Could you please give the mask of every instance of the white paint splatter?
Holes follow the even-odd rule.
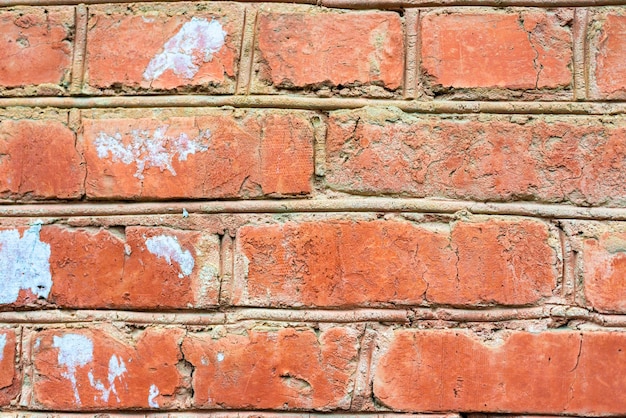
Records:
[[[41,224],[35,224],[25,231],[21,238],[18,229],[0,231],[0,304],[6,304],[16,302],[21,289],[29,289],[33,294],[43,298],[48,297],[52,284],[49,259],[50,255],[50,245],[40,241]]]
[[[159,394],[159,390],[156,385],[152,384],[149,390],[148,403],[149,407],[154,408],[159,408],[159,406],[155,399]]]
[[[225,358],[225,356],[222,352],[218,352],[216,357],[218,362],[222,362]]]
[[[94,378],[92,371],[89,371],[88,376],[90,384],[95,389],[101,392],[101,398],[104,402],[108,402],[111,393],[114,394],[119,404],[120,400],[115,384],[116,379],[122,380],[122,377],[127,371],[124,361],[115,355],[112,355],[109,361],[108,368],[108,388],[101,381]]]
[[[74,392],[74,396],[77,404],[82,405],[78,391],[76,377],[76,368],[84,366],[93,360],[93,343],[88,337],[77,334],[66,334],[61,337],[54,336],[53,343],[53,347],[58,348],[59,351],[57,360],[58,364],[67,368],[67,372],[63,372],[62,375],[70,380]]]
[[[4,351],[6,344],[6,334],[0,334],[0,361],[2,361],[4,357]]]
[[[159,235],[150,238],[146,240],[146,246],[149,252],[160,258],[163,258],[171,265],[173,261],[179,264],[181,274],[179,274],[179,278],[190,275],[194,266],[194,258],[189,250],[183,250],[177,238],[173,236],[163,235]]]
[[[119,132],[112,135],[100,132],[94,141],[99,159],[106,158],[110,155],[113,162],[121,162],[128,165],[134,162],[138,168],[134,176],[139,179],[144,179],[143,171],[147,168],[158,167],[161,171],[168,170],[173,176],[177,175],[172,164],[173,157],[178,154],[178,161],[186,161],[188,156],[197,152],[204,152],[209,148],[210,130],[201,131],[197,137],[191,139],[184,132],[177,137],[168,136],[164,135],[169,126],[165,124],[152,132],[147,130],[131,130],[131,143],[125,144]]]
[[[152,81],[158,78],[167,70],[171,70],[177,75],[191,80],[199,70],[199,63],[211,61],[214,53],[218,52],[224,44],[226,33],[219,22],[215,20],[208,21],[203,18],[194,18],[182,26],[178,33],[171,38],[164,44],[163,51],[154,57],[149,63],[143,75],[145,80]]]

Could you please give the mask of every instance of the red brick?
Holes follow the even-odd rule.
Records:
[[[48,120],[2,120],[0,124],[0,170],[3,174],[0,178],[0,196],[7,199],[76,199],[82,195],[85,170],[81,157],[75,147],[76,136],[70,129],[58,121]]]
[[[184,231],[158,227],[127,227],[122,237],[106,229],[90,230],[66,228],[58,226],[43,226],[40,232],[34,227],[0,231],[0,251],[0,266],[17,275],[26,266],[30,274],[19,281],[13,278],[13,283],[0,284],[0,291],[5,293],[0,298],[0,307],[4,303],[8,308],[26,306],[38,297],[61,308],[88,308],[97,309],[110,308],[133,309],[179,309],[208,307],[217,305],[219,285],[219,240],[217,236],[203,234],[196,231]],[[21,237],[9,239],[5,235],[18,231]],[[34,259],[22,266],[15,258]],[[3,249],[4,245],[18,249],[13,251]]]
[[[519,305],[536,302],[550,295],[556,285],[559,263],[546,225],[536,221],[489,220],[484,222],[461,222],[453,224],[451,231],[445,223],[436,228],[395,221],[325,221],[242,227],[237,236],[238,265],[234,298],[234,304],[260,306],[383,306],[391,304],[413,305],[427,303],[461,305],[479,305],[496,304]]]
[[[622,395],[626,382],[626,333],[616,332],[550,331],[537,334],[516,331],[494,335],[491,341],[481,341],[468,332],[449,330],[432,330],[426,331],[400,330],[395,332],[388,349],[378,362],[373,383],[374,393],[379,402],[396,410],[413,411],[461,411],[510,413],[565,414],[592,416],[622,414],[626,408],[626,401]]]
[[[114,198],[129,199],[222,198],[296,195],[310,193],[313,170],[313,129],[306,112],[250,112],[240,118],[229,112],[216,111],[204,116],[190,117],[173,117],[162,120],[154,118],[84,120],[84,135],[83,144],[87,169],[86,192],[88,197],[103,199]],[[195,153],[185,153],[185,149],[193,149]],[[131,154],[134,145],[137,154]],[[144,168],[139,165],[142,160],[145,164]]]
[[[21,374],[17,368],[16,360],[17,344],[15,331],[11,329],[4,329],[0,328],[0,407],[9,405],[17,396],[20,390],[20,381]]]
[[[521,120],[512,116],[444,117],[417,116],[377,109],[358,111],[342,111],[331,114],[327,138],[327,158],[326,177],[331,189],[372,195],[393,194],[420,197],[439,197],[486,201],[535,200],[546,202],[569,202],[581,205],[626,205],[626,130],[621,121],[601,122],[597,118],[581,117],[526,117]]]
[[[583,239],[583,279],[586,302],[590,308],[603,312],[615,312],[622,313],[626,312],[626,230],[621,226],[592,238]]]
[[[67,7],[25,7],[6,11],[0,12],[0,86],[7,87],[22,87],[47,83],[57,85],[65,85],[69,81],[69,77],[72,54],[73,8]]]
[[[599,29],[595,34],[591,45],[592,59],[590,66],[594,71],[596,92],[592,91],[597,98],[620,99],[626,99],[626,17],[615,13],[609,13],[605,14],[599,14],[593,24]]]
[[[349,406],[358,350],[357,331],[342,327],[330,327],[322,330],[318,337],[312,328],[252,329],[243,334],[233,332],[217,338],[209,334],[190,334],[182,344],[184,356],[195,368],[193,375],[194,403],[197,407],[204,408],[312,409],[321,410],[345,409]]]
[[[272,84],[277,87],[296,88],[325,85],[330,86],[375,84],[394,91],[402,85],[404,63],[403,50],[404,46],[402,25],[398,14],[390,12],[314,13],[264,13],[259,14],[257,35],[261,69],[260,80]]]
[[[572,37],[566,21],[553,12],[527,10],[516,13],[476,12],[457,12],[448,10],[427,13],[422,17],[421,34],[422,70],[435,88],[462,88],[551,89],[568,87],[572,81],[571,65],[572,57]]]
[[[187,86],[217,92],[226,93],[234,91],[234,77],[236,73],[242,27],[243,7],[235,4],[195,7],[187,2],[164,10],[157,7],[96,6],[90,8],[86,64],[88,85],[98,88],[118,88],[164,90]]]
[[[181,405],[176,395],[184,386],[183,378],[177,369],[177,365],[182,358],[179,345],[183,335],[183,330],[160,328],[150,328],[140,333],[139,337],[133,339],[119,332],[91,327],[91,329],[55,329],[41,331],[35,335],[33,350],[35,373],[33,379],[34,400],[41,408],[55,410],[82,410],[146,408],[157,405],[161,408],[174,408]]]

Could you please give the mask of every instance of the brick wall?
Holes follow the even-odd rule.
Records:
[[[105,414],[264,418],[361,415],[386,417],[625,416],[626,410],[626,52],[626,7],[609,0],[323,0],[317,4],[233,2],[106,3],[65,0],[0,0],[0,409],[4,418]]]

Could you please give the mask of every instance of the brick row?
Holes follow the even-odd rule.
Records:
[[[141,330],[126,330],[109,325],[69,328],[48,327],[24,330],[26,347],[17,348],[14,329],[0,329],[0,335],[7,336],[0,374],[0,384],[14,383],[11,395],[0,399],[0,405],[8,405],[17,395],[22,379],[12,376],[20,373],[15,359],[20,357],[33,377],[25,381],[30,395],[21,404],[32,410],[81,411],[100,410],[244,409],[322,411],[365,411],[351,402],[369,390],[378,407],[390,411],[420,413],[452,413],[468,411],[487,413],[601,416],[621,414],[626,406],[621,395],[625,380],[626,337],[623,332],[592,330],[546,330],[534,333],[521,330],[475,332],[467,329],[425,329],[377,327],[368,331],[375,344],[361,345],[361,325],[325,325],[321,326],[276,324],[271,327],[254,323],[245,325],[221,326],[199,331],[173,326],[150,326]],[[364,378],[367,384],[355,387],[355,380]]]
[[[83,94],[183,92],[201,92],[213,94],[234,94],[239,71],[252,71],[251,93],[272,94],[288,91],[315,92],[320,95],[383,97],[402,97],[405,50],[404,19],[399,13],[383,11],[323,11],[307,6],[259,6],[253,45],[243,46],[254,49],[252,68],[240,63],[245,5],[225,2],[201,3],[182,2],[177,4],[127,5],[89,5],[84,74],[74,76],[84,81]],[[417,42],[411,43],[421,64],[419,83],[425,95],[471,99],[572,99],[574,58],[573,9],[497,8],[484,7],[475,9],[436,8],[421,12]],[[74,38],[74,11],[71,6],[7,8],[0,12],[0,92],[4,95],[68,95],[75,46],[86,40]],[[589,99],[623,99],[626,89],[623,42],[626,26],[623,7],[590,8],[591,14],[586,30],[591,45],[584,65],[588,66]]]
[[[4,310],[45,308],[149,310],[170,309],[207,309],[223,304],[246,307],[273,307],[337,308],[411,306],[435,307],[443,305],[452,307],[525,306],[555,303],[579,306],[603,313],[626,313],[623,278],[625,270],[626,227],[623,222],[606,223],[577,221],[561,222],[562,234],[552,223],[524,218],[475,216],[447,221],[409,220],[404,218],[374,219],[368,216],[311,218],[303,215],[292,215],[289,220],[276,221],[267,216],[205,216],[187,220],[178,214],[177,218],[144,217],[143,224],[165,223],[166,226],[140,226],[120,218],[108,219],[99,226],[70,226],[61,221],[54,224],[11,226],[4,221],[0,231],[0,308]],[[223,245],[219,237],[224,234],[225,222],[235,236],[234,245]],[[573,294],[566,290],[575,285]]]

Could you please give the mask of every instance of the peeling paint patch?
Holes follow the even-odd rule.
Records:
[[[93,342],[87,337],[77,334],[67,334],[60,337],[54,335],[53,343],[53,347],[60,349],[57,360],[59,365],[67,367],[67,372],[62,373],[63,376],[70,380],[74,392],[74,396],[77,404],[82,405],[78,391],[76,377],[76,371],[77,367],[82,367],[89,363],[93,360]]]
[[[89,371],[88,375],[89,381],[92,387],[101,392],[101,398],[104,402],[108,402],[111,393],[114,394],[119,404],[120,400],[115,384],[116,379],[121,380],[123,376],[127,371],[124,361],[115,355],[112,355],[109,361],[108,370],[108,388],[101,381],[94,378],[92,371]],[[97,400],[95,396],[93,400]]]
[[[217,360],[218,362],[222,362],[225,358],[225,356],[222,352],[218,352],[217,355]]]
[[[143,75],[145,80],[152,81],[158,78],[167,70],[171,70],[177,75],[191,80],[199,70],[199,63],[204,62],[211,62],[214,53],[218,52],[224,44],[226,33],[219,22],[215,20],[208,21],[203,18],[194,18],[182,26],[178,33],[171,38],[164,44],[163,51],[154,57],[149,63]]]
[[[50,245],[40,241],[40,235],[41,225],[32,225],[21,238],[18,229],[0,231],[0,304],[6,304],[16,302],[21,289],[28,289],[38,297],[47,298],[52,285],[49,260],[50,256]]]
[[[153,131],[145,130],[131,130],[131,142],[126,144],[120,132],[110,135],[104,132],[100,132],[94,141],[98,157],[102,159],[110,157],[113,162],[121,162],[126,165],[136,164],[137,170],[134,176],[139,179],[144,179],[143,173],[145,168],[156,167],[162,172],[167,169],[174,177],[176,173],[172,165],[173,158],[178,154],[178,161],[186,161],[188,156],[197,152],[204,152],[208,149],[211,132],[207,130],[202,131],[192,140],[187,134],[183,133],[176,137],[165,135],[169,125],[164,125]]]
[[[159,394],[159,390],[155,384],[151,384],[149,391],[148,402],[149,407],[154,408],[159,408],[159,406],[155,399]]]
[[[176,237],[164,235],[158,235],[150,238],[146,240],[146,246],[149,252],[160,258],[164,259],[171,265],[173,260],[179,265],[181,272],[179,278],[190,275],[195,264],[193,256],[189,250],[183,250]]]
[[[0,361],[2,361],[4,357],[4,351],[6,344],[6,334],[0,334]]]

